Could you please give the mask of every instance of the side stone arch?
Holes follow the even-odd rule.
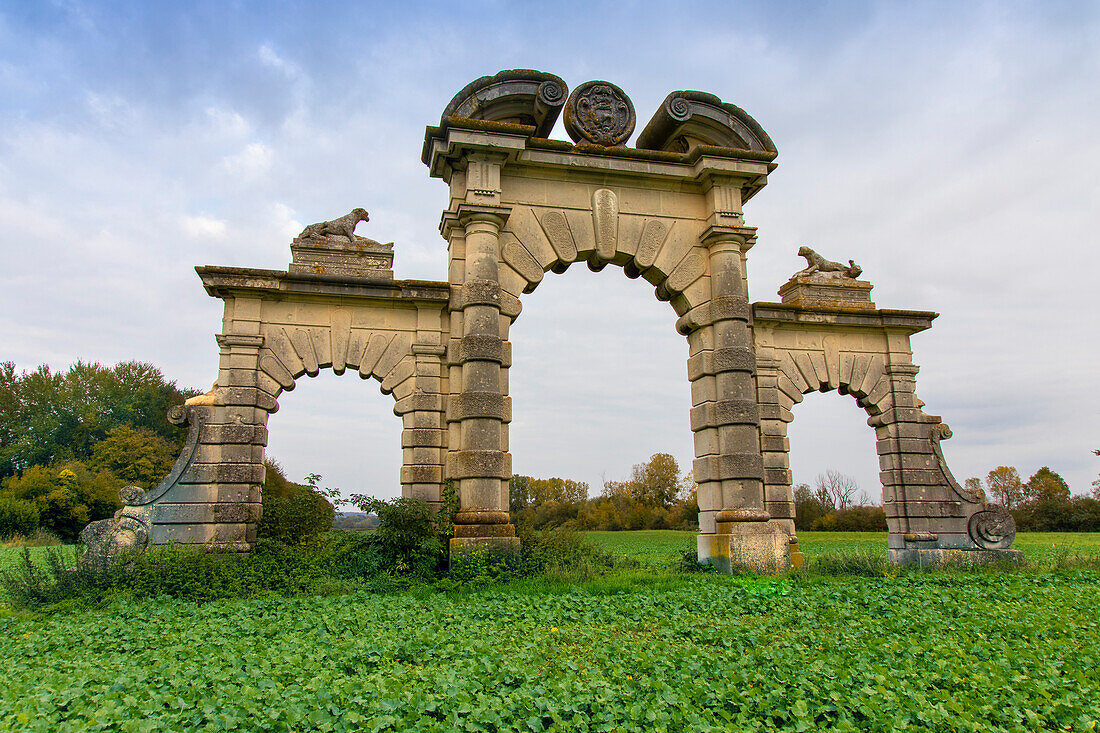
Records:
[[[303,375],[312,377],[327,368],[340,375],[351,369],[364,379],[376,379],[382,392],[394,398],[394,414],[402,419],[402,495],[438,503],[443,478],[445,383],[442,366],[448,290],[444,284],[323,277],[282,272],[198,267],[208,292],[225,301],[217,382],[208,393],[192,399],[168,416],[174,423],[190,425],[187,443],[172,471],[159,485],[146,491],[130,486],[120,497],[125,505],[108,529],[111,544],[157,545],[172,542],[241,551],[251,549],[260,515],[269,419],[277,410],[282,392],[295,389]]]
[[[787,425],[794,420],[792,410],[810,392],[834,391],[852,396],[868,416],[867,424],[875,430],[883,501],[889,531],[888,546],[893,561],[922,563],[940,560],[942,551],[1003,548],[1006,544],[1004,527],[987,533],[983,527],[1004,522],[1000,508],[987,504],[980,492],[970,492],[958,484],[947,465],[939,443],[952,435],[940,417],[923,412],[924,403],[916,396],[917,365],[913,364],[909,336],[929,326],[934,313],[877,311],[828,313],[760,302],[754,306],[754,336],[757,352],[757,394],[761,409],[760,433],[764,464],[766,503],[771,516],[781,521],[793,536],[795,515],[788,452]]]

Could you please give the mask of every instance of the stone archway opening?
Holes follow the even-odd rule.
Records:
[[[790,466],[793,485],[804,483],[813,486],[817,477],[829,470],[837,471],[854,479],[859,488],[855,494],[865,493],[872,504],[882,505],[882,486],[879,475],[879,461],[876,451],[874,431],[867,425],[867,414],[849,397],[832,391],[822,394],[810,393],[792,411],[794,419],[788,426],[788,438],[790,442]]]
[[[509,382],[514,416],[509,433],[514,472],[542,477],[556,476],[587,482],[593,496],[601,492],[603,481],[627,478],[633,465],[660,451],[674,455],[682,471],[690,472],[693,456],[689,416],[690,386],[685,377],[686,339],[675,331],[676,314],[668,304],[657,299],[650,284],[624,277],[620,268],[610,267],[597,274],[578,263],[560,275],[549,274],[533,293],[523,296],[523,313],[510,328],[513,347]]]
[[[375,379],[362,380],[355,371],[338,376],[330,370],[323,370],[315,377],[299,377],[294,389],[280,395],[278,412],[269,417],[266,456],[277,461],[292,481],[300,482],[311,473],[319,474],[325,487],[339,489],[344,499],[355,493],[389,499],[401,495],[400,470],[402,421],[393,415],[393,398],[380,392]]]

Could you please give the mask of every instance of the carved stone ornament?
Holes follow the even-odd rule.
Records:
[[[354,234],[358,223],[370,221],[367,211],[361,208],[356,208],[346,215],[335,220],[310,224],[291,243],[292,261],[289,267],[290,273],[308,273],[320,275],[349,276],[393,281],[392,268],[393,256],[392,243],[385,244]]]
[[[968,525],[968,532],[972,540],[982,549],[1006,549],[1010,547],[1015,536],[1016,528],[1014,519],[1005,507],[995,504],[988,504],[985,509],[974,514],[970,518]]]
[[[633,132],[636,124],[636,115],[631,101],[621,89],[607,81],[589,81],[578,86],[569,97],[564,110],[564,121],[566,129],[573,141],[578,143],[583,141],[607,147],[624,144]]]
[[[369,221],[368,212],[361,208],[355,208],[348,214],[332,221],[322,222],[308,225],[295,240],[314,239],[332,236],[345,236],[350,243],[362,238],[355,237],[354,231],[358,223]]]

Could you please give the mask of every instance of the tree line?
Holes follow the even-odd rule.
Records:
[[[1008,509],[1015,519],[1018,531],[1084,532],[1100,532],[1100,477],[1092,483],[1092,492],[1087,495],[1073,495],[1066,481],[1056,472],[1046,466],[1042,467],[1025,482],[1014,466],[999,466],[988,472],[984,480],[974,476],[964,482],[968,489],[982,492]]]
[[[40,528],[65,541],[73,541],[88,522],[109,517],[119,508],[118,489],[129,484],[151,489],[170,470],[186,439],[186,429],[170,424],[165,417],[170,407],[180,404],[199,391],[179,388],[152,365],[134,361],[120,363],[112,367],[79,361],[66,371],[56,372],[43,365],[32,371],[18,371],[12,362],[0,363],[0,540],[11,535],[30,535]]]
[[[633,466],[630,479],[605,482],[600,496],[588,498],[590,488],[587,483],[558,478],[542,479],[519,475],[512,476],[510,483],[510,507],[514,523],[539,529],[564,525],[583,530],[693,529],[698,526],[698,507],[696,487],[690,476],[682,474],[675,458],[668,453],[656,453],[644,462]]]

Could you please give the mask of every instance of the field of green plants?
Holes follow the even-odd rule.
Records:
[[[600,534],[592,538],[618,555],[639,557],[641,564],[581,583],[538,577],[459,592],[409,591],[190,603],[171,599],[117,600],[102,610],[41,615],[0,609],[0,658],[4,659],[4,683],[0,688],[0,730],[455,730],[500,731],[726,730],[1096,731],[1100,707],[1100,571],[1085,569],[1056,570],[1054,565],[1009,572],[884,572],[870,578],[807,573],[775,578],[679,572],[664,561],[694,546],[691,533]],[[1016,544],[1037,559],[1075,543],[1078,551],[1100,552],[1100,537],[1020,537]],[[856,549],[849,538],[804,534],[806,555]],[[884,549],[885,537],[859,536],[859,542]]]
[[[696,533],[670,530],[645,530],[626,532],[587,532],[586,537],[618,556],[635,558],[646,564],[661,564],[696,548]],[[887,533],[857,532],[807,532],[798,532],[800,548],[809,560],[840,552],[856,552],[886,555]],[[1022,533],[1017,535],[1013,547],[1022,551],[1029,560],[1038,561],[1048,560],[1058,553],[1071,553],[1100,554],[1100,533]]]

